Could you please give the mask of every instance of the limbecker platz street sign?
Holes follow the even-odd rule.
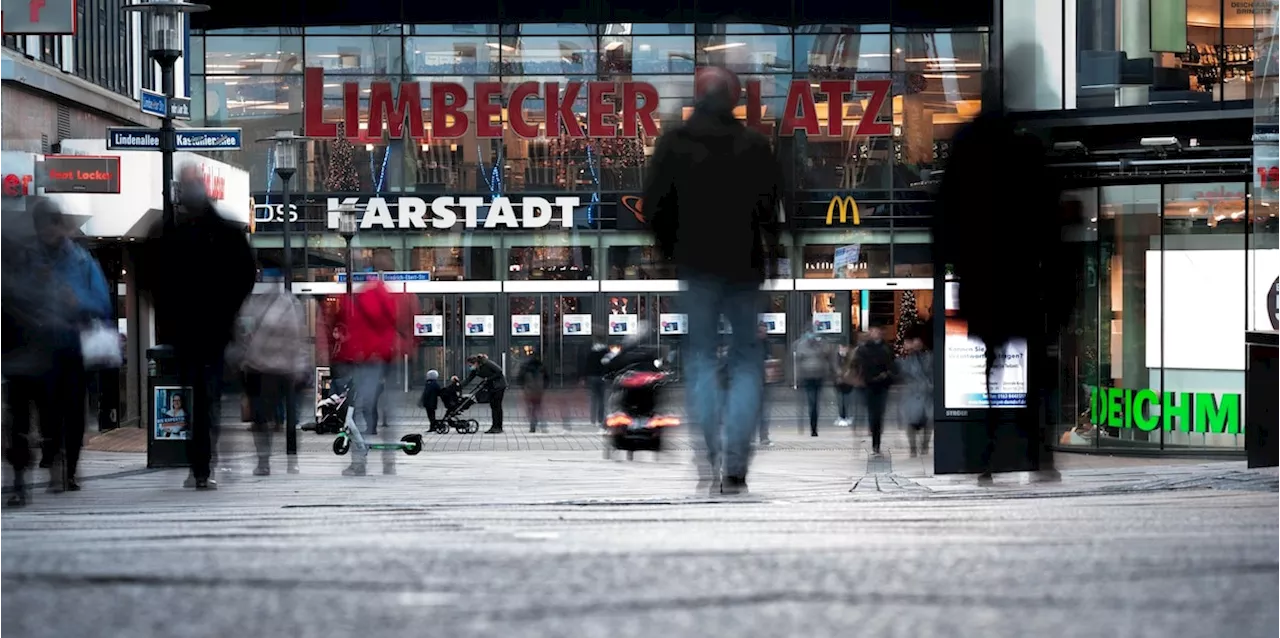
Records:
[[[505,106],[511,131],[524,138],[539,138],[539,121],[545,122],[548,136],[587,137],[636,137],[642,129],[646,137],[659,135],[656,117],[659,96],[656,88],[647,82],[620,81],[567,82],[562,93],[560,81],[515,83],[507,97],[502,82],[475,82],[472,96],[464,85],[453,82],[401,82],[393,93],[390,81],[372,81],[369,90],[368,132],[380,139],[383,129],[391,139],[426,138],[423,96],[429,98],[431,139],[461,138],[471,128],[479,138],[500,138],[503,134],[502,114]],[[846,126],[845,103],[865,99],[865,113],[873,114],[856,122],[855,136],[889,136],[892,132],[892,121],[877,121],[876,117],[890,97],[891,79],[823,80],[812,86],[810,80],[792,80],[778,127],[778,134],[789,137],[799,130],[811,135],[842,136]],[[322,68],[306,68],[304,79],[304,136],[316,138],[336,138],[339,134],[338,122],[324,119],[325,77]],[[343,135],[352,139],[363,138],[360,130],[362,101],[359,82],[342,82]],[[746,124],[768,134],[774,124],[762,120],[763,109],[760,80],[746,80]],[[586,126],[581,125],[572,108],[580,97],[586,98]],[[828,106],[826,122],[820,122],[815,94],[821,95]],[[541,113],[537,121],[526,120],[526,108]]]

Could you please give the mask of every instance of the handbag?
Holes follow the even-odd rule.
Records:
[[[102,322],[96,322],[80,332],[80,340],[82,359],[86,370],[117,369],[123,364],[123,356],[119,331]]]

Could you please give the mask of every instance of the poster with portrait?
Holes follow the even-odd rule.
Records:
[[[562,335],[567,336],[590,336],[592,333],[592,314],[564,314],[562,322]]]
[[[516,337],[531,337],[540,336],[541,332],[541,316],[536,314],[520,314],[511,316],[511,336]]]
[[[608,334],[611,336],[632,335],[636,334],[638,323],[638,316],[634,314],[611,314],[608,318]]]
[[[187,440],[190,432],[188,420],[188,416],[193,408],[192,401],[192,388],[183,386],[156,386],[153,390],[153,409],[154,439],[174,441]]]
[[[435,337],[439,338],[443,337],[443,315],[436,314],[434,315],[415,315],[413,321],[414,337]]]
[[[666,336],[671,335],[682,335],[687,334],[688,322],[687,314],[675,313],[660,313],[659,318],[659,329],[660,335]]]
[[[1007,408],[1025,407],[1027,388],[1027,343],[1025,339],[1013,340],[1004,347],[1003,352],[997,354],[991,372],[990,395],[988,391],[986,373],[986,349],[981,339],[969,335],[966,320],[948,316],[945,322],[945,379],[944,407],[948,409]]]
[[[761,313],[759,316],[759,322],[764,328],[768,335],[786,335],[786,313]]]
[[[818,334],[841,334],[843,331],[843,317],[841,313],[837,312],[817,312],[813,314],[812,323],[814,332]]]
[[[492,337],[495,333],[495,322],[494,315],[464,315],[464,322],[465,336],[470,337]]]

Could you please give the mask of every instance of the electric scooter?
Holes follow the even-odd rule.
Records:
[[[399,442],[389,443],[366,443],[362,434],[354,422],[353,409],[348,409],[342,431],[338,434],[333,443],[333,452],[340,456],[349,452],[353,442],[357,445],[363,445],[370,450],[398,449],[411,456],[416,455],[424,449],[424,439],[422,435],[417,433],[408,434],[402,437]]]

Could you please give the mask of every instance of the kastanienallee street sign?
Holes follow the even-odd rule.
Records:
[[[446,230],[455,228],[460,222],[465,229],[528,229],[545,228],[557,220],[561,228],[573,228],[574,210],[581,205],[580,197],[555,197],[551,199],[533,196],[523,196],[516,203],[507,197],[458,197],[442,196],[429,200],[411,196],[403,196],[392,199],[380,197],[363,198],[362,197],[327,197],[327,228],[338,229],[342,206],[354,206],[358,210],[359,229],[427,229]]]

